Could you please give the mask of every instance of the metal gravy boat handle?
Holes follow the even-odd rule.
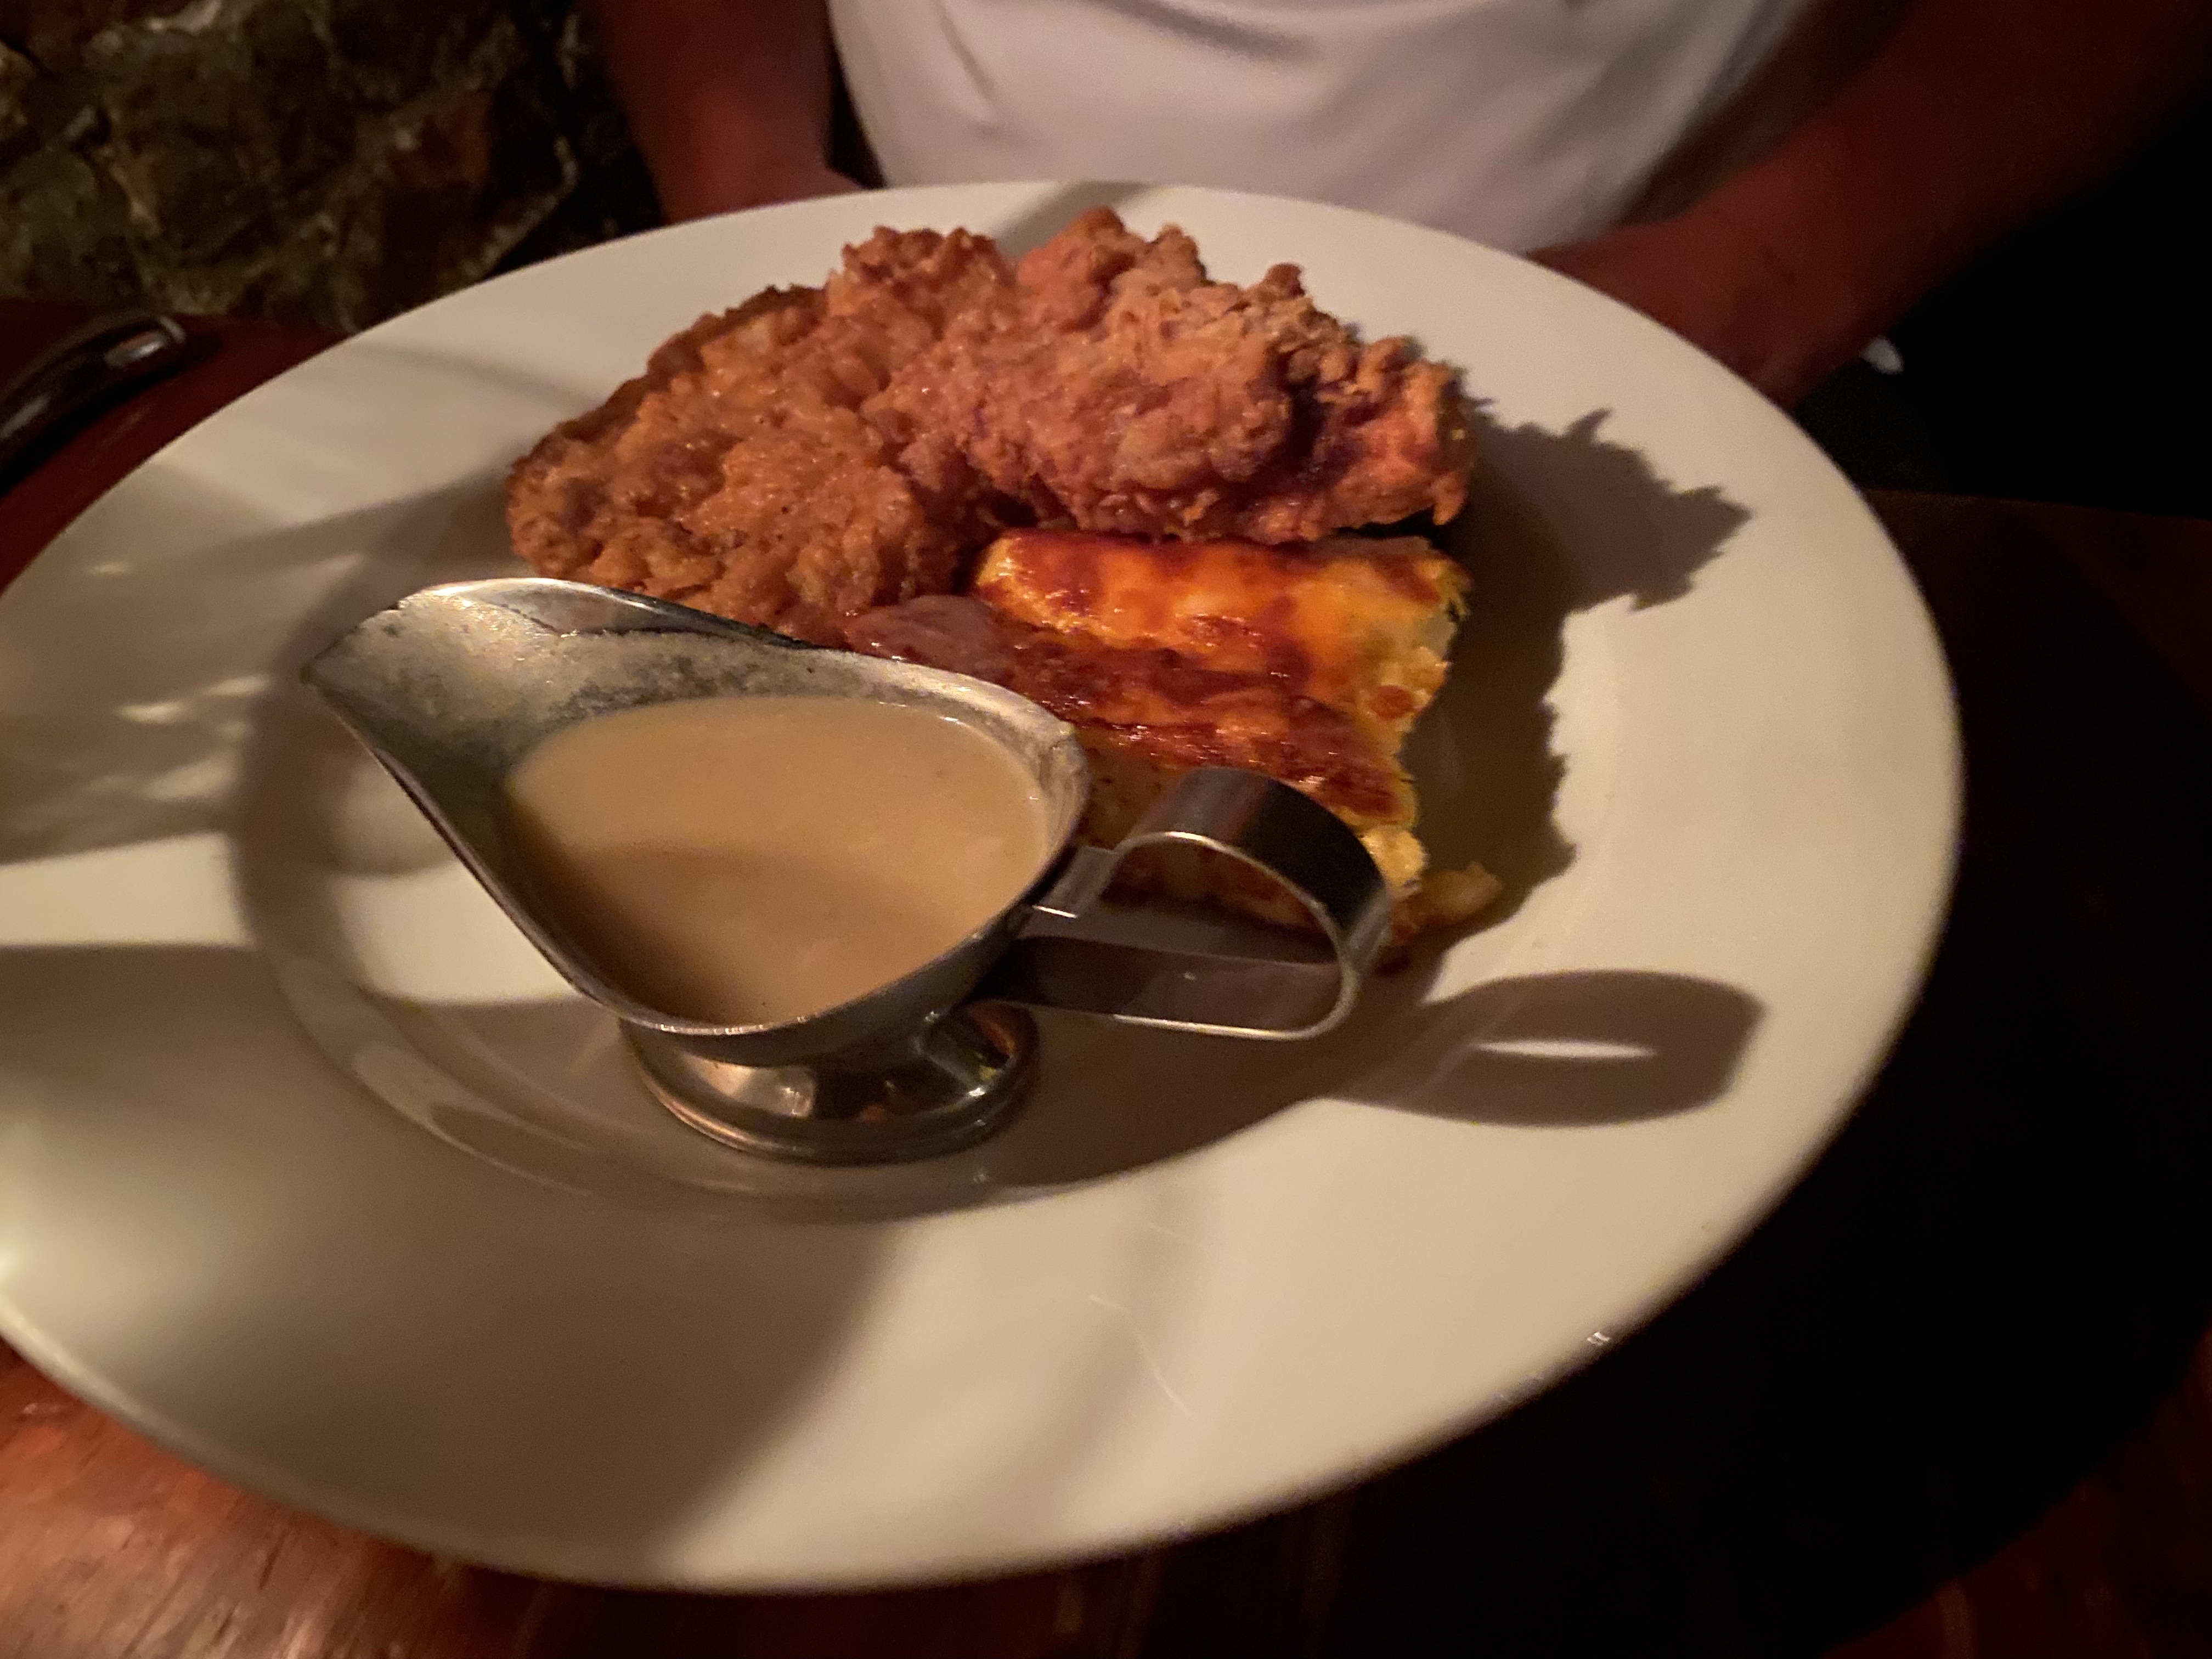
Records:
[[[1051,886],[1033,902],[1015,939],[978,988],[978,997],[1106,1017],[1126,1024],[1249,1038],[1299,1041],[1327,1032],[1348,1015],[1390,930],[1391,905],[1386,883],[1357,836],[1333,814],[1291,787],[1255,772],[1216,767],[1181,775],[1115,848],[1074,847]],[[1255,873],[1304,915],[1319,939],[1282,930],[1231,929],[1154,900],[1119,906],[1108,902],[1109,890],[1132,859],[1157,852],[1192,853]],[[1241,948],[1225,949],[1224,931]]]

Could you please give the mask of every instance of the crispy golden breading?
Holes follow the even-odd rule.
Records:
[[[974,475],[945,434],[917,434],[896,441],[864,408],[902,367],[941,337],[949,318],[1012,286],[1012,270],[985,237],[881,231],[845,254],[843,266],[822,289],[771,290],[726,313],[704,319],[656,351],[645,372],[596,410],[556,429],[514,467],[507,492],[509,528],[515,549],[542,573],[646,592],[816,641],[836,642],[847,617],[919,594],[944,592],[996,522],[983,513]]]
[[[1420,359],[1402,337],[1364,343],[1304,295],[1297,266],[1277,264],[1250,289],[1208,281],[1191,239],[1172,226],[1148,244],[1103,209],[1087,213],[1021,261],[1014,289],[952,319],[943,338],[896,377],[872,407],[897,416],[904,430],[961,432],[965,454],[992,489],[1025,504],[1040,523],[1152,538],[1239,536],[1272,544],[1316,539],[1346,527],[1395,520],[1426,510],[1446,520],[1462,505],[1473,443],[1462,398],[1450,369]]]
[[[955,587],[966,561],[1003,526],[1039,522],[1156,537],[1237,537],[1287,543],[1426,510],[1447,519],[1461,506],[1472,450],[1465,405],[1453,374],[1394,338],[1364,344],[1303,295],[1294,266],[1278,266],[1249,289],[1207,281],[1190,239],[1171,228],[1147,244],[1103,210],[1085,216],[1012,268],[987,237],[884,230],[852,249],[823,289],[772,290],[676,336],[606,404],[556,429],[514,469],[507,503],[514,544],[540,571],[651,593],[811,639],[835,641],[860,612]]]

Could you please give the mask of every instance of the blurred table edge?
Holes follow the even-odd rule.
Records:
[[[274,324],[181,319],[195,349],[190,359],[172,374],[128,392],[60,438],[11,484],[0,483],[0,586],[4,586],[101,495],[174,439],[263,383],[336,343],[336,337],[318,330]],[[93,315],[80,307],[0,299],[0,384]]]

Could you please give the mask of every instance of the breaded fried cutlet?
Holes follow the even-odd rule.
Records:
[[[703,319],[655,351],[645,371],[595,410],[557,428],[514,467],[507,489],[507,520],[514,549],[541,573],[651,594],[824,644],[839,642],[846,617],[910,597],[949,591],[966,559],[994,532],[972,471],[948,434],[892,434],[866,408],[901,368],[941,337],[950,319],[1012,287],[1012,270],[987,237],[884,230],[845,252],[842,267],[822,289],[770,289],[729,312]]]
[[[1148,242],[1100,209],[1086,214],[1020,261],[1013,292],[952,318],[942,339],[896,376],[872,408],[906,432],[959,432],[964,454],[991,491],[1025,507],[1036,523],[1154,538],[1239,537],[1273,544],[1316,539],[1344,528],[1431,513],[1442,522],[1462,505],[1473,438],[1455,374],[1396,337],[1365,343],[1305,295],[1297,266],[1278,264],[1249,289],[1209,280],[1191,238],[1172,226]]]
[[[1404,339],[1363,342],[1304,295],[1295,266],[1278,265],[1251,288],[1209,281],[1189,238],[1171,227],[1148,242],[1100,209],[1012,265],[985,236],[883,230],[852,249],[823,289],[774,289],[678,335],[604,405],[556,428],[513,469],[507,502],[514,545],[540,572],[640,591],[817,641],[839,642],[850,619],[875,608],[955,589],[969,559],[1003,528],[1034,524],[1164,538],[1303,541],[1424,511],[1448,520],[1462,502],[1472,441],[1465,403],[1451,369],[1421,360]]]

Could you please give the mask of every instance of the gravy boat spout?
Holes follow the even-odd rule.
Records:
[[[410,794],[469,870],[566,981],[617,1019],[653,1091],[686,1123],[726,1142],[779,1156],[825,1163],[880,1162],[938,1155],[988,1134],[1022,1098],[1040,1041],[1026,1006],[1067,1009],[1138,1024],[1273,1040],[1316,1036],[1347,1013],[1389,929],[1389,895],[1353,832],[1294,789],[1255,773],[1212,768],[1183,775],[1114,849],[1073,845],[1089,800],[1091,771],[1073,729],[1015,692],[961,674],[809,645],[666,602],[588,585],[533,577],[459,583],[424,590],[363,621],[305,666],[301,677]],[[1017,900],[933,960],[862,996],[780,1024],[714,1025],[649,1007],[601,970],[539,896],[507,799],[508,777],[526,755],[569,726],[646,704],[744,696],[842,698],[907,705],[959,720],[1013,759],[1035,785],[1046,817],[1046,854]],[[1106,902],[1121,861],[1160,848],[1190,848],[1249,867],[1289,892],[1312,921],[1315,935],[1238,927],[1166,906]]]

